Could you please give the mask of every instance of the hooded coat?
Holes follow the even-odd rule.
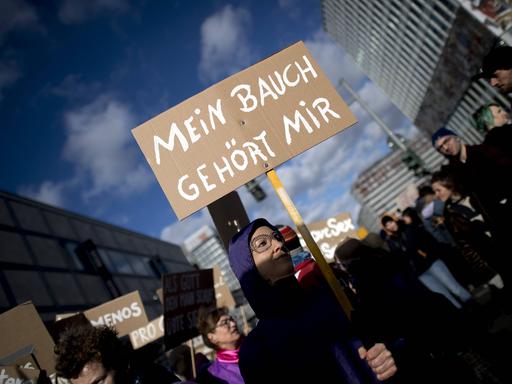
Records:
[[[345,383],[376,383],[377,379],[365,361],[359,358],[357,348],[363,344],[351,334],[349,323],[342,309],[326,285],[321,284],[306,290],[301,287],[293,275],[282,279],[272,285],[264,280],[255,266],[249,243],[252,235],[260,226],[266,226],[276,231],[278,230],[264,219],[256,219],[233,237],[229,247],[229,259],[231,267],[240,282],[244,294],[259,320],[258,324],[242,343],[239,355],[240,370],[246,384],[257,383],[311,383],[322,382]]]

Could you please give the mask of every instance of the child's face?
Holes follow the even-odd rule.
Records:
[[[284,240],[279,232],[275,232],[270,228],[266,226],[262,226],[255,231],[250,240],[250,245],[252,254],[257,270],[264,279],[273,283],[294,273],[294,269],[291,257],[284,244]]]

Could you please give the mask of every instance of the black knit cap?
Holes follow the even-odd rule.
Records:
[[[493,49],[484,57],[482,65],[480,71],[477,75],[473,76],[473,80],[478,80],[476,79],[483,78],[490,79],[496,70],[503,69],[512,69],[512,47],[508,46],[500,46]]]
[[[455,132],[445,127],[442,127],[432,134],[432,144],[434,147],[435,149],[436,141],[440,138],[446,136],[459,136]]]
[[[391,216],[387,215],[384,215],[381,220],[381,224],[384,226],[386,226],[387,223],[391,221],[395,221],[394,220]]]

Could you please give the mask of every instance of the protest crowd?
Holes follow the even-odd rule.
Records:
[[[512,271],[507,226],[512,216],[512,187],[507,175],[512,175],[511,104],[488,103],[473,114],[475,127],[486,135],[482,144],[469,145],[454,131],[442,126],[432,136],[432,146],[447,159],[445,164],[431,175],[429,182],[419,188],[419,196],[414,205],[400,212],[381,212],[381,233],[370,233],[363,239],[347,238],[337,246],[330,267],[351,305],[349,312],[334,297],[316,261],[301,244],[297,233],[292,228],[260,218],[252,221],[233,237],[229,245],[229,263],[258,322],[245,328],[230,308],[215,305],[213,290],[199,286],[199,277],[191,277],[187,284],[199,290],[191,337],[199,335],[212,352],[208,355],[196,351],[192,342],[186,345],[187,338],[167,339],[167,333],[182,326],[164,310],[164,316],[149,322],[136,297],[121,309],[118,318],[140,317],[142,321],[126,331],[87,313],[77,314],[47,327],[34,319],[26,333],[27,339],[7,356],[1,356],[0,383],[144,384],[201,383],[239,384],[288,382],[293,383],[507,383],[510,377],[508,369],[511,331],[495,321],[512,310]],[[480,75],[507,97],[512,91],[512,47],[497,47],[485,57]],[[163,283],[163,306],[181,305],[172,299],[175,279]],[[10,314],[13,326],[22,319]]]

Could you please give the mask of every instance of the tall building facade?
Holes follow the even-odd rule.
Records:
[[[366,228],[370,231],[376,232],[380,231],[380,219],[383,213],[405,208],[400,205],[400,196],[410,187],[416,187],[426,182],[429,178],[425,177],[418,178],[402,161],[403,151],[395,150],[376,162],[359,174],[358,178],[352,186],[351,193],[361,205],[357,224]],[[432,146],[430,141],[421,136],[407,145],[423,160],[426,168],[432,171],[437,170],[445,160]]]
[[[481,142],[482,136],[472,127],[471,115],[478,107],[491,100],[506,101],[483,80],[472,81],[471,77],[477,73],[483,58],[498,38],[510,43],[510,32],[491,24],[488,17],[473,7],[470,0],[391,0],[387,1],[373,0],[321,0],[324,28],[352,57],[366,75],[386,93],[394,104],[427,136],[443,125],[455,130],[471,143]]]
[[[76,312],[90,308],[135,290],[139,290],[148,316],[151,320],[162,313],[161,305],[156,296],[156,289],[161,287],[161,274],[183,272],[193,270],[179,246],[80,215],[8,193],[0,191],[0,287],[0,313],[30,299],[34,303],[44,321],[53,321],[57,314]]]
[[[211,268],[216,265],[220,268],[224,281],[228,284],[230,291],[235,292],[240,289],[240,285],[236,277],[232,271],[229,264],[228,256],[221,239],[216,230],[206,224],[184,240],[183,247],[188,254],[187,256],[190,262],[197,265],[201,269]]]

